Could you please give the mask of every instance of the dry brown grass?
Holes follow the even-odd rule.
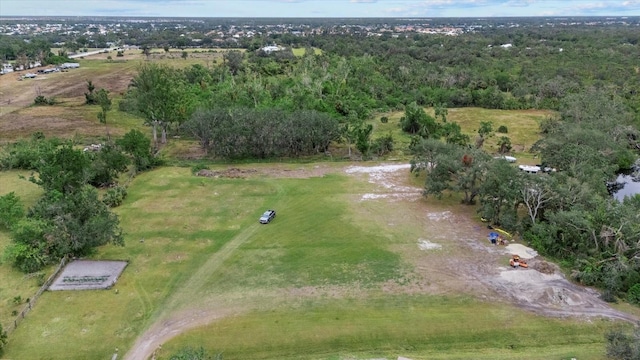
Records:
[[[33,79],[20,79],[24,72],[17,72],[0,77],[0,144],[27,137],[38,130],[48,136],[54,136],[66,138],[75,137],[89,141],[107,136],[105,126],[100,124],[97,119],[98,106],[84,106],[87,80],[91,80],[97,89],[104,88],[110,92],[115,104],[108,118],[109,130],[112,135],[120,135],[133,128],[143,129],[142,120],[117,111],[117,102],[127,88],[141,64],[145,62],[140,51],[125,52],[125,59],[115,58],[115,54],[97,54],[80,61],[81,67],[64,72],[41,74]],[[187,60],[180,58],[181,54],[174,51],[169,54],[153,54],[149,61],[155,61],[174,66],[189,66],[197,63],[209,66],[222,58],[222,51],[215,53],[195,53],[191,51]],[[33,101],[39,94],[58,103],[53,106],[33,106]],[[114,57],[114,61],[105,60],[108,55]]]

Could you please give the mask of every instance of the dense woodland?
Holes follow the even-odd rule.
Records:
[[[153,148],[159,147],[173,133],[195,138],[212,159],[244,159],[309,156],[327,151],[331,143],[344,142],[364,159],[383,155],[394,148],[392,136],[372,138],[371,120],[381,111],[404,110],[401,127],[411,138],[412,172],[426,175],[425,196],[461,195],[463,205],[477,205],[480,215],[491,223],[518,233],[541,253],[559,261],[579,282],[604,288],[603,299],[613,301],[621,297],[640,304],[640,196],[619,202],[612,198],[608,185],[618,172],[631,170],[640,155],[640,33],[635,27],[568,27],[491,28],[458,36],[424,35],[371,37],[355,34],[340,35],[326,34],[296,39],[296,45],[307,47],[303,56],[295,57],[290,49],[266,54],[255,45],[269,43],[273,38],[253,39],[246,52],[228,51],[221,64],[208,67],[197,65],[181,70],[151,63],[142,66],[119,105],[119,110],[140,115],[153,130]],[[524,174],[507,162],[483,151],[484,138],[495,133],[491,123],[483,123],[475,139],[462,134],[459,125],[447,120],[447,108],[472,106],[493,109],[552,109],[558,114],[542,122],[540,132],[541,140],[530,150],[539,154],[544,165],[558,170],[544,174]],[[123,140],[113,146],[133,158],[151,165],[149,145],[122,147]],[[23,167],[15,158],[22,148],[17,144],[4,159],[5,167]],[[54,157],[81,156],[64,147],[55,147]],[[91,158],[80,172],[84,183],[90,184]],[[28,213],[33,220],[49,219],[49,214],[35,209]],[[39,184],[52,187],[54,197],[66,188],[47,183],[41,174]],[[18,240],[27,229],[32,233],[39,229],[22,227],[14,231]],[[436,116],[427,115],[423,107],[434,107]],[[71,191],[75,196],[87,198],[91,193]],[[128,134],[133,143],[140,144],[139,136]],[[111,240],[119,241],[116,231]],[[505,140],[504,152],[510,150]]]

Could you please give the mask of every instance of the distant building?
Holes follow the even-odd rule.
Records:
[[[80,66],[80,64],[78,63],[64,63],[60,65],[61,70],[62,69],[68,69],[79,68]]]
[[[268,45],[270,46],[261,47],[263,48],[259,49],[268,54],[269,54],[272,52],[280,51],[281,49],[279,46],[275,45]]]
[[[2,64],[2,68],[0,70],[0,74],[4,74],[9,73],[14,71],[13,66],[10,64]]]

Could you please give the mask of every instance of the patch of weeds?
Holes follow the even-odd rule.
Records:
[[[196,175],[199,171],[204,170],[210,170],[208,166],[204,164],[197,164],[193,166],[192,166],[191,170],[192,174]]]
[[[45,277],[45,273],[42,272],[38,272],[36,276],[36,282],[38,287],[43,286],[46,280]]]
[[[34,105],[41,106],[47,105],[52,106],[50,105],[54,105],[58,102],[53,98],[46,98],[46,97],[42,95],[38,95],[34,100]]]

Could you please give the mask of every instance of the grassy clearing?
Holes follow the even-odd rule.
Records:
[[[542,120],[554,114],[550,111],[538,110],[494,110],[478,108],[456,108],[448,110],[447,119],[460,125],[463,133],[469,135],[473,142],[482,121],[491,121],[495,132],[502,124],[508,128],[508,133],[504,134],[496,133],[485,142],[484,148],[491,153],[497,152],[498,148],[497,142],[501,136],[509,136],[514,149],[513,153],[518,157],[521,163],[535,163],[534,154],[529,153],[530,148],[539,138],[539,125]],[[394,136],[398,150],[397,155],[401,156],[406,154],[406,149],[410,142],[410,137],[403,133],[399,126],[400,119],[405,112],[378,113],[371,122],[374,126],[374,137],[390,133]],[[390,120],[385,124],[379,120],[385,115]],[[427,113],[433,116],[433,109],[426,108]]]
[[[118,295],[112,291],[46,292],[36,308],[14,334],[7,357],[38,359],[45,352],[49,358],[68,358],[68,343],[81,344],[74,351],[80,358],[99,358],[108,356],[115,347],[126,349],[140,332],[155,321],[165,307],[180,308],[207,297],[213,287],[218,297],[226,291],[241,291],[253,289],[256,284],[269,289],[295,284],[374,282],[394,276],[399,259],[380,244],[380,238],[354,228],[342,217],[345,207],[331,198],[331,194],[345,189],[342,178],[298,180],[292,179],[210,179],[193,177],[187,168],[164,168],[138,176],[129,188],[130,197],[117,210],[126,234],[126,248],[105,246],[94,257],[101,259],[121,259],[131,261],[117,285]],[[226,266],[212,268],[198,279],[192,279],[211,257],[240,235],[245,237],[238,245],[238,250],[221,259]],[[273,224],[258,228],[257,219],[263,210],[270,207],[283,210]],[[246,229],[254,227],[254,232],[242,235]],[[314,238],[304,235],[314,231]],[[324,221],[332,226],[319,226]],[[265,256],[253,256],[263,251]]]
[[[278,217],[270,226],[264,227],[234,254],[219,276],[211,279],[209,287],[231,290],[238,287],[259,288],[317,286],[355,284],[366,287],[399,276],[400,257],[386,249],[384,237],[355,226],[348,220],[346,203],[341,197],[346,190],[344,177],[331,175],[322,178],[265,180],[272,186],[271,191],[261,194],[265,199],[267,206],[278,209]]]
[[[305,48],[292,48],[292,51],[295,56],[302,57],[305,53]],[[314,46],[314,54],[317,55],[322,55],[322,49],[316,48]]]
[[[590,324],[538,317],[509,307],[491,307],[486,304],[464,298],[453,297],[403,296],[384,296],[365,300],[350,299],[309,301],[300,306],[253,313],[222,320],[182,335],[165,344],[159,354],[159,359],[165,359],[183,346],[204,347],[213,354],[223,352],[225,359],[358,359],[408,357],[414,359],[514,359],[603,359],[603,333],[611,325],[599,320]]]

